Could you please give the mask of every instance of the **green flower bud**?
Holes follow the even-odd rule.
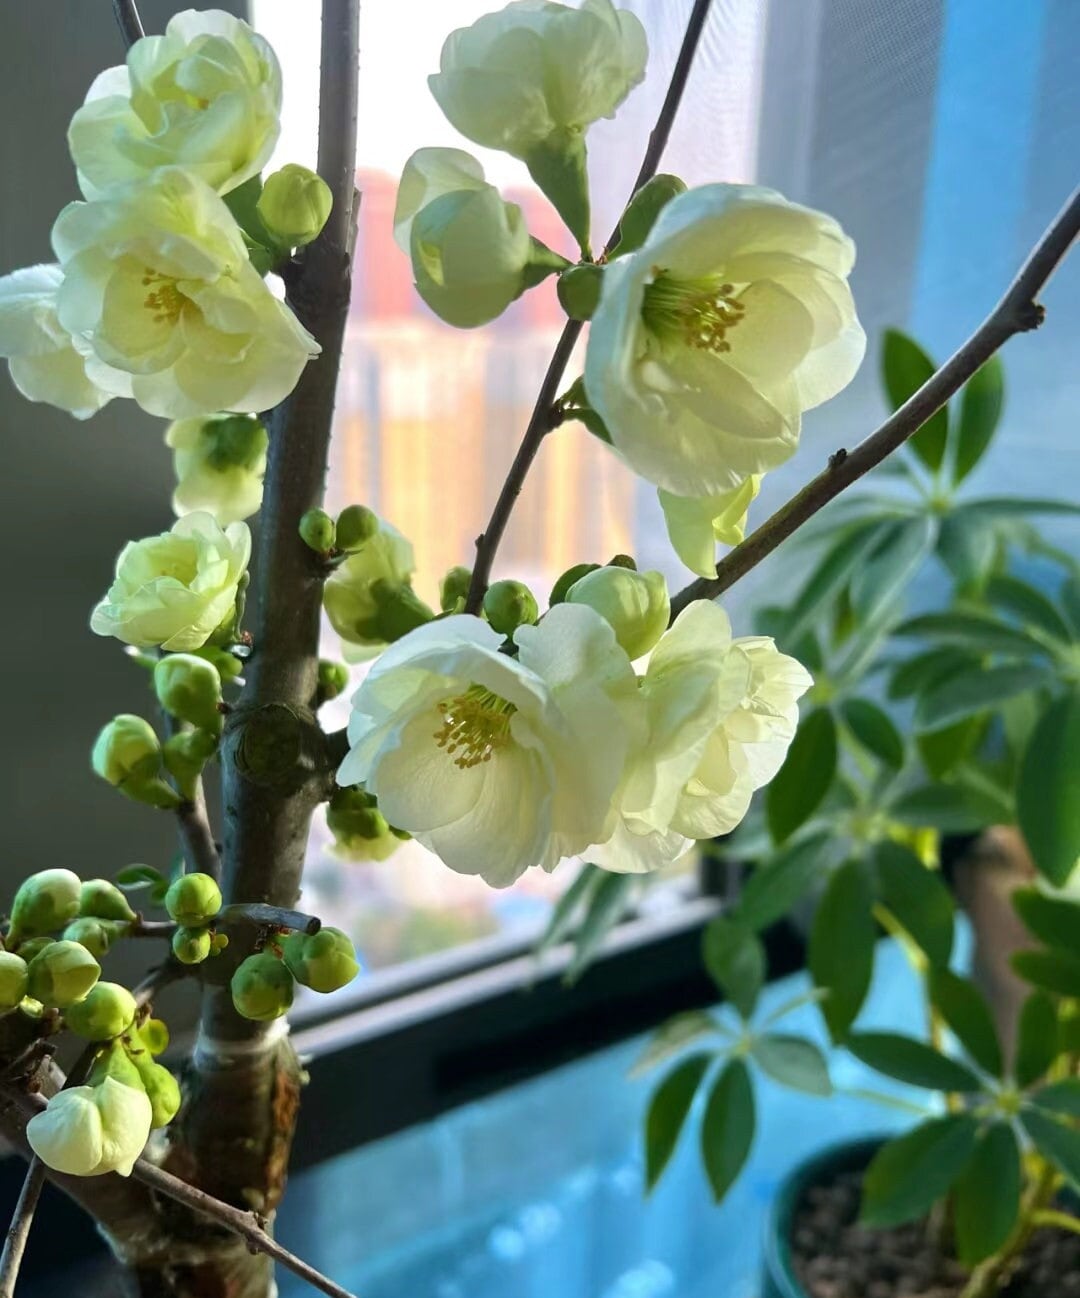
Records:
[[[221,907],[222,897],[219,886],[211,876],[203,873],[192,873],[177,878],[170,886],[165,897],[165,905],[169,915],[177,923],[188,928],[201,928],[216,916]]]
[[[99,878],[86,881],[81,885],[78,916],[131,922],[137,917],[121,890],[109,880]]]
[[[313,241],[321,231],[329,216],[333,201],[329,187],[316,173],[298,164],[288,164],[266,178],[255,208],[266,229],[278,244],[289,247],[303,246]]]
[[[631,660],[638,658],[654,647],[667,627],[670,615],[670,599],[663,575],[656,571],[640,573],[621,566],[608,566],[589,573],[577,581],[567,592],[566,602],[590,606],[613,627],[618,642]]]
[[[317,688],[318,700],[320,704],[338,697],[348,688],[350,677],[348,668],[345,664],[323,659],[318,662],[318,683]]]
[[[154,687],[159,702],[167,713],[198,728],[215,735],[221,734],[222,716],[218,706],[222,703],[221,678],[216,668],[203,657],[175,652],[161,659],[154,669]]]
[[[269,1021],[284,1015],[291,1006],[294,995],[294,979],[288,968],[272,952],[264,951],[247,957],[234,972],[230,984],[234,1007],[241,1016],[256,1021]]]
[[[130,1027],[134,1020],[137,1010],[135,999],[129,990],[116,983],[101,981],[91,988],[84,999],[66,1009],[64,1016],[66,1026],[78,1035],[92,1041],[105,1041],[118,1037]]]
[[[187,965],[199,964],[210,955],[212,942],[211,935],[207,929],[180,927],[172,937],[172,951],[180,962]]]
[[[243,660],[237,657],[232,651],[215,646],[207,645],[193,652],[193,655],[204,659],[217,669],[220,679],[224,682],[233,681],[240,676],[244,668]]]
[[[493,629],[499,633],[509,637],[522,625],[535,623],[538,617],[538,605],[531,591],[521,581],[503,580],[495,583],[488,588],[483,601],[483,611]]]
[[[376,799],[360,786],[337,788],[329,801],[327,812],[327,825],[334,837],[336,855],[352,861],[385,860],[410,836],[391,827],[377,807]]]
[[[76,874],[67,869],[50,869],[33,874],[21,883],[13,899],[8,945],[13,947],[24,937],[40,936],[61,928],[79,914],[81,882]]]
[[[361,505],[352,505],[343,510],[338,517],[336,525],[336,547],[346,552],[354,552],[378,533],[380,524],[378,516],[370,509]]]
[[[28,970],[26,961],[18,955],[8,951],[0,951],[0,1009],[11,1009],[18,1005],[26,994],[28,983]]]
[[[324,510],[317,508],[308,511],[300,518],[299,529],[300,537],[308,547],[320,554],[327,554],[334,548],[336,539],[336,529],[334,521]]]
[[[325,927],[313,936],[295,932],[283,942],[284,961],[297,981],[320,993],[330,993],[343,987],[353,980],[359,971],[353,944],[345,933],[336,928]]]
[[[50,944],[30,961],[28,968],[28,994],[45,1005],[65,1009],[86,997],[98,980],[101,971],[97,961],[86,948],[77,942],[62,940]]]
[[[603,268],[594,264],[572,266],[560,276],[557,282],[557,292],[560,303],[570,318],[580,321],[587,321],[591,318],[599,301],[603,277]]]
[[[80,943],[98,960],[104,957],[118,938],[122,935],[127,927],[127,923],[123,921],[104,920],[89,916],[76,919],[63,930],[63,940]]]
[[[217,750],[218,738],[207,730],[187,730],[171,736],[162,748],[164,764],[185,798],[191,800],[195,798],[199,779],[207,762]]]
[[[38,954],[54,943],[55,938],[49,937],[39,937],[23,942],[19,942],[17,946],[17,954],[28,963]],[[10,933],[8,939],[10,942]]]
[[[549,598],[549,605],[553,607],[565,601],[567,593],[572,586],[585,575],[598,569],[600,565],[592,563],[583,563],[574,566],[565,571],[557,580],[552,588]]]
[[[179,1110],[182,1100],[181,1091],[176,1079],[168,1069],[154,1061],[148,1051],[140,1051],[131,1056],[143,1087],[151,1104],[152,1114],[151,1129],[159,1129],[168,1125]]]
[[[101,1086],[108,1078],[137,1090],[144,1090],[142,1079],[137,1066],[122,1042],[114,1039],[109,1042],[97,1057],[86,1083],[91,1086]]]
[[[167,1026],[162,1020],[152,1018],[145,1021],[137,1031],[139,1044],[153,1056],[160,1055],[167,1047],[169,1043],[169,1034]]]
[[[179,796],[160,777],[162,762],[161,746],[153,729],[143,718],[128,714],[122,714],[113,719],[99,734],[92,751],[91,761],[94,772],[134,800],[164,809],[174,809],[180,802]]]
[[[471,585],[472,571],[464,566],[455,566],[448,570],[440,584],[440,605],[443,612],[457,612],[463,607]]]

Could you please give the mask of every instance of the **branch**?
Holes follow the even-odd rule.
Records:
[[[218,915],[215,922],[219,924],[246,922],[262,927],[285,929],[302,932],[310,936],[319,932],[323,924],[319,918],[297,910],[257,903],[239,903],[225,907]]]
[[[113,0],[114,15],[125,43],[129,47],[146,34],[139,14],[135,0]]]
[[[515,504],[544,437],[557,425],[553,406],[564,371],[582,330],[582,322],[570,319],[565,325],[550,362],[523,437],[499,495],[487,527],[476,540],[476,558],[465,608],[466,612],[475,614],[479,612],[490,578],[493,562]],[[630,198],[655,174],[670,134],[686,85],[696,50],[709,12],[711,0],[695,0],[665,98],[648,143]],[[619,239],[618,224],[606,243],[600,260],[605,259]]]
[[[22,1260],[34,1215],[46,1178],[46,1168],[35,1155],[30,1161],[11,1224],[8,1230],[0,1262],[0,1298],[13,1298]]]
[[[961,347],[904,404],[851,452],[839,451],[830,458],[829,466],[718,563],[715,577],[693,581],[672,599],[672,620],[692,601],[716,598],[749,572],[825,505],[903,445],[936,412],[1015,334],[1035,329],[1042,323],[1044,311],[1035,299],[1080,232],[1080,189],[1075,191],[1035,247],[999,303]]]
[[[176,811],[181,839],[189,865],[195,870],[209,875],[220,883],[222,875],[222,864],[210,824],[201,778],[196,785],[194,799],[181,803]]]
[[[150,970],[132,990],[132,994],[138,1007],[141,1008],[151,1003],[162,988],[180,980],[194,972],[194,967],[184,965],[173,957],[170,952],[169,957],[160,965]]]

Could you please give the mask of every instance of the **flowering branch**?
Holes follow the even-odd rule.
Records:
[[[562,331],[541,386],[526,430],[501,490],[487,527],[476,540],[476,557],[465,607],[466,612],[475,614],[479,612],[490,578],[493,562],[515,504],[544,438],[560,421],[554,403],[564,372],[582,329],[582,321],[570,319]],[[665,98],[648,143],[630,198],[655,174],[668,140],[688,79],[690,71],[712,0],[695,0]],[[600,261],[604,259],[619,240],[619,229],[617,225],[605,245]]]
[[[0,1298],[13,1298],[23,1256],[37,1206],[46,1178],[46,1167],[35,1155],[31,1158],[11,1223],[8,1229],[0,1261]]]
[[[145,33],[135,0],[113,0],[114,15],[125,42],[128,47],[143,37]]]
[[[744,576],[825,505],[904,444],[1015,334],[1035,329],[1043,322],[1044,310],[1035,299],[1080,232],[1080,188],[1074,192],[1034,248],[997,306],[954,354],[900,408],[851,452],[840,450],[830,457],[829,466],[718,563],[715,577],[694,580],[671,600],[672,620],[694,600],[716,598]]]

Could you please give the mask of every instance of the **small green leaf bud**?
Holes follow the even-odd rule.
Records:
[[[180,804],[180,797],[160,777],[162,762],[161,746],[153,729],[142,717],[122,713],[105,726],[99,734],[92,751],[91,761],[94,772],[134,800],[163,809],[173,809]]]
[[[85,882],[81,885],[78,916],[131,922],[137,917],[120,889],[108,879],[97,878]]]
[[[345,664],[329,660],[323,659],[318,662],[318,677],[317,692],[318,702],[322,704],[340,696],[348,687],[350,679],[349,670]]]
[[[222,715],[219,709],[222,700],[221,679],[216,667],[204,658],[192,654],[174,653],[166,656],[159,661],[154,669],[154,687],[159,702],[167,713],[198,728],[215,735],[221,734]]]
[[[580,321],[590,320],[599,302],[603,276],[603,268],[594,264],[584,264],[571,267],[560,275],[557,284],[557,292],[560,303],[570,318]]]
[[[299,529],[300,537],[308,547],[321,555],[327,554],[334,548],[336,540],[336,529],[334,521],[323,509],[317,508],[308,511],[300,518]]]
[[[440,605],[443,612],[457,612],[464,604],[471,584],[472,574],[471,570],[462,566],[455,566],[448,570],[440,584]]]
[[[234,1007],[241,1016],[256,1021],[269,1021],[284,1015],[291,1006],[294,995],[294,979],[288,968],[272,952],[264,951],[247,957],[234,972],[230,985]]]
[[[121,1036],[133,1023],[137,1010],[135,999],[129,990],[115,982],[99,981],[88,993],[85,998],[65,1010],[64,1018],[66,1026],[78,1035],[90,1041],[105,1041]]]
[[[11,1009],[18,1005],[26,994],[28,983],[28,969],[25,959],[9,951],[0,951],[0,1009]]]
[[[65,1009],[86,997],[98,980],[101,971],[97,961],[83,945],[74,941],[63,940],[51,943],[31,960],[28,967],[28,994],[45,1005]]]
[[[567,593],[572,586],[585,575],[598,569],[601,565],[590,563],[583,563],[574,566],[565,571],[557,580],[552,588],[549,598],[549,605],[552,607],[565,601]]]
[[[588,574],[572,586],[566,595],[566,602],[590,606],[612,626],[618,642],[631,660],[638,658],[654,647],[667,627],[670,615],[670,600],[663,574],[656,572],[638,573],[622,566],[607,566]]]
[[[165,766],[176,782],[183,796],[191,801],[196,795],[198,781],[207,762],[217,750],[218,738],[207,730],[187,730],[171,736],[163,746],[162,753]]]
[[[297,981],[320,993],[330,993],[343,987],[353,980],[359,971],[353,944],[343,931],[330,927],[324,927],[317,933],[311,936],[301,933],[293,933],[283,943],[284,961]]]
[[[40,936],[61,928],[79,914],[81,882],[76,874],[67,869],[50,869],[33,874],[22,882],[13,899],[8,945],[13,947],[24,937]]]
[[[362,545],[376,535],[379,530],[379,518],[372,510],[362,505],[352,505],[343,510],[338,517],[336,525],[336,548],[346,552],[353,552],[360,549]]]
[[[188,965],[199,964],[211,954],[212,937],[206,928],[194,928],[180,927],[173,936],[171,945],[175,957],[182,963]]]
[[[173,881],[165,895],[165,906],[171,918],[177,923],[188,928],[201,928],[216,916],[222,905],[222,896],[219,886],[212,877],[204,873],[192,873],[180,877]]]
[[[302,165],[289,163],[267,177],[256,205],[257,214],[276,243],[286,247],[304,246],[316,238],[328,219],[333,203],[332,194],[327,184],[315,173]]]
[[[104,920],[87,916],[78,918],[63,930],[62,940],[76,942],[83,946],[98,960],[104,957],[128,926],[125,921]]]
[[[483,611],[493,629],[504,636],[512,636],[519,626],[536,623],[539,611],[536,600],[529,588],[519,581],[503,580],[495,583],[488,588],[483,601]]]
[[[131,1057],[143,1087],[150,1101],[152,1112],[151,1128],[156,1130],[167,1126],[179,1110],[182,1100],[180,1088],[174,1076],[168,1069],[154,1061],[147,1051],[134,1053]]]

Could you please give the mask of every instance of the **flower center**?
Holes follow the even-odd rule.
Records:
[[[462,769],[468,769],[490,760],[494,753],[510,743],[510,721],[517,707],[484,686],[473,684],[464,693],[437,704],[443,719],[442,727],[433,734],[438,746],[454,757],[455,764]]]
[[[693,279],[679,279],[656,267],[654,281],[646,286],[642,310],[642,318],[647,328],[661,340],[674,340],[693,348],[719,354],[730,351],[731,346],[725,335],[745,317],[745,306],[738,298],[733,285],[716,276]]]
[[[153,313],[154,324],[168,323],[173,325],[178,321],[187,300],[177,287],[177,282],[174,278],[162,275],[147,266],[142,277],[142,284],[151,290],[144,300],[143,306]]]

